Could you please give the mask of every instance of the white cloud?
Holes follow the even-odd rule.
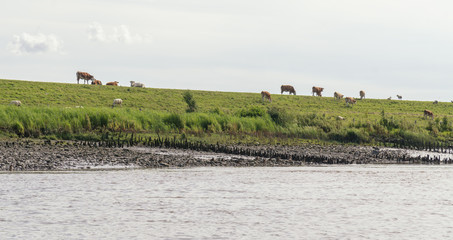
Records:
[[[96,22],[94,22],[88,26],[88,38],[93,41],[104,42],[113,42],[129,44],[149,42],[150,40],[150,36],[145,34],[146,35],[140,34],[131,34],[129,27],[125,25],[121,25],[113,27],[111,34],[105,33],[103,26]]]
[[[104,31],[102,27],[99,23],[91,23],[93,24],[89,25],[87,32],[88,32],[88,38],[91,40],[96,41],[103,42],[107,39],[106,38]]]
[[[12,53],[20,55],[26,53],[36,53],[57,52],[61,52],[62,46],[62,41],[52,34],[46,35],[41,33],[35,34],[23,33],[20,35],[14,35],[13,37],[14,39],[9,43],[8,48]]]

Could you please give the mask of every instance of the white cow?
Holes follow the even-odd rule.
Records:
[[[131,85],[131,87],[136,87],[145,88],[145,85],[143,83],[139,83],[134,81],[130,81]]]
[[[122,106],[122,101],[123,103],[122,99],[114,99],[113,102],[112,109],[115,105],[119,105]]]
[[[21,106],[21,101],[17,100],[14,100],[10,102],[10,106],[11,105]]]

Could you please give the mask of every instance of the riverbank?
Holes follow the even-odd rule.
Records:
[[[335,145],[322,146],[318,145],[286,146],[233,146],[219,148],[219,151],[202,151],[196,150],[138,146],[124,147],[105,147],[88,144],[84,142],[44,141],[22,141],[18,142],[0,142],[0,171],[30,171],[120,169],[149,168],[176,168],[199,167],[257,167],[292,166],[328,164],[428,164],[453,163],[452,154],[445,154],[398,149],[357,146]]]

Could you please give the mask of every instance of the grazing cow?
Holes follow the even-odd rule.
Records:
[[[347,97],[346,96],[345,101],[348,107],[350,103],[352,106],[354,103],[355,105],[356,101],[353,97]]]
[[[94,85],[102,85],[102,82],[99,80],[93,80],[91,84]]]
[[[131,85],[131,87],[136,87],[145,88],[145,85],[143,83],[139,83],[134,81],[130,81]]]
[[[362,89],[359,93],[360,95],[360,96],[361,101],[364,97],[365,99],[365,93]]]
[[[115,81],[113,82],[109,82],[105,84],[107,85],[118,86],[118,83],[120,82]]]
[[[424,112],[424,117],[431,117],[433,120],[434,116],[434,115],[432,111],[428,110],[425,109]]]
[[[401,95],[400,95],[396,95],[398,99],[400,99],[401,101],[402,97]]]
[[[345,118],[341,116],[337,116],[337,120],[345,120]]]
[[[281,94],[283,94],[283,92],[289,92],[289,94],[292,94],[296,95],[296,92],[293,86],[289,85],[281,85]]]
[[[261,94],[263,102],[265,98],[266,99],[270,102],[272,102],[271,98],[271,94],[267,91],[262,91]]]
[[[21,106],[21,101],[17,100],[14,100],[10,102],[10,105]]]
[[[392,99],[391,95],[388,99],[387,97],[387,100],[392,100]]]
[[[438,101],[436,100],[432,103],[434,104],[438,104]]]
[[[119,105],[122,106],[122,101],[123,103],[122,99],[114,99],[113,102],[112,109],[115,105]]]
[[[324,88],[320,87],[317,87],[313,86],[312,89],[312,95],[313,97],[316,92],[317,96],[322,96],[321,92],[322,92]]]
[[[92,81],[96,79],[90,74],[86,72],[82,72],[78,71],[76,74],[77,78],[77,82],[79,85],[79,80],[82,79],[84,80],[84,85],[86,81],[87,84],[90,79]]]
[[[334,92],[334,99],[341,99],[345,96],[343,94],[336,92]]]

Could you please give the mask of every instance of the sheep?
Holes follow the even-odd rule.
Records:
[[[21,101],[17,100],[14,100],[10,102],[10,105],[21,106]]]
[[[113,100],[112,109],[115,105],[119,105],[122,106],[122,101],[123,103],[122,99],[115,99]]]
[[[131,85],[131,87],[136,87],[145,88],[145,85],[143,83],[139,83],[134,81],[130,81]]]

